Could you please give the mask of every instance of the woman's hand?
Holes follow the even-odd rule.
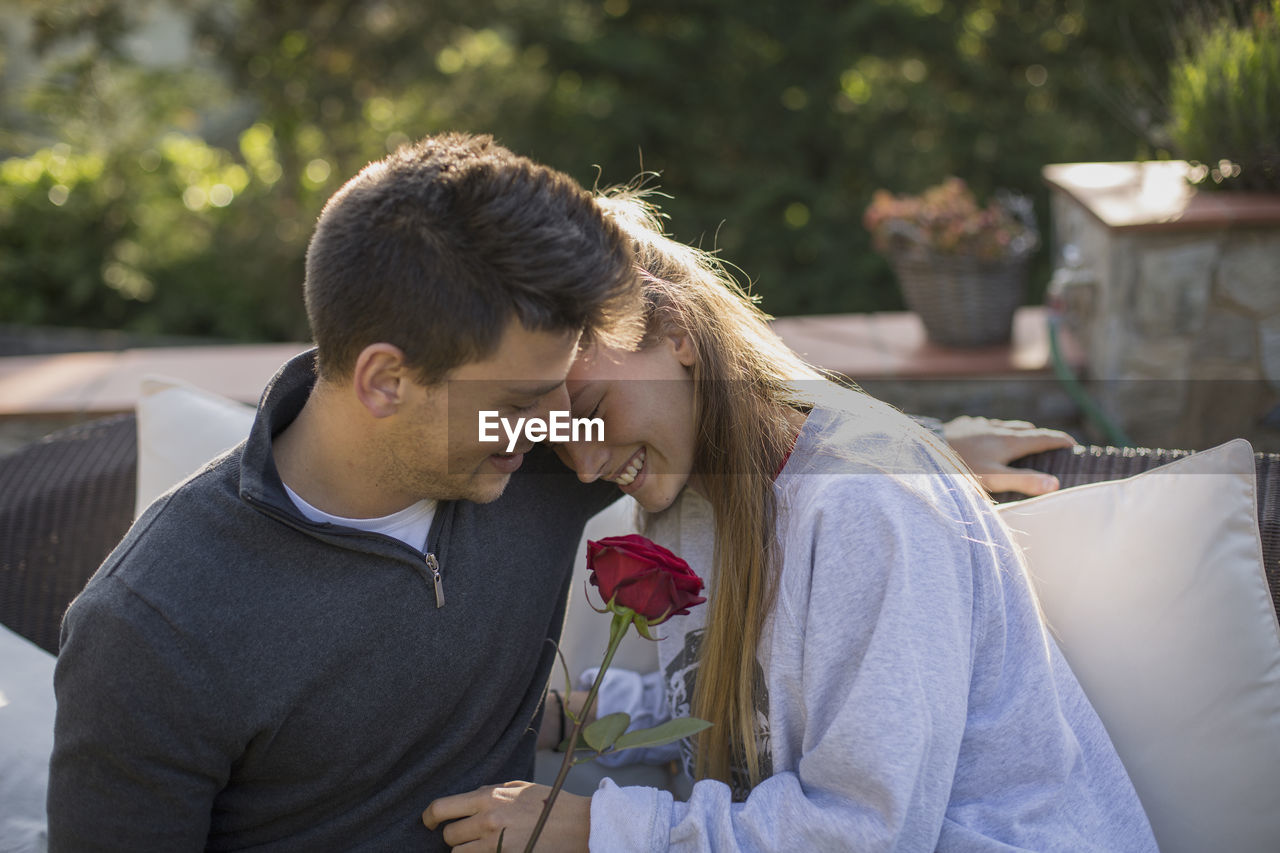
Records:
[[[467,793],[444,797],[433,801],[422,814],[423,823],[432,831],[444,821],[453,821],[442,828],[445,842],[462,853],[485,853],[496,850],[500,833],[503,851],[522,851],[532,833],[550,790],[548,786],[522,782],[510,782],[500,786],[489,786]],[[557,796],[555,804],[538,840],[536,851],[587,851],[590,826],[590,798],[568,794],[562,790]]]
[[[976,417],[961,416],[943,425],[944,438],[977,476],[988,492],[1014,491],[1034,496],[1059,489],[1056,477],[1034,470],[1008,467],[1007,463],[1027,455],[1054,449],[1073,446],[1076,442],[1069,434],[1056,430],[1039,428],[1025,421],[1007,421]]]

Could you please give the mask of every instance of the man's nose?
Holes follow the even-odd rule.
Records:
[[[579,441],[563,443],[562,447],[564,455],[568,457],[567,461],[583,483],[591,483],[610,473],[608,469],[609,461],[609,453],[607,448],[597,443]]]

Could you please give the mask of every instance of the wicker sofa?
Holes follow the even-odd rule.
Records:
[[[127,530],[133,511],[137,463],[136,416],[127,414],[90,421],[53,434],[0,459],[0,623],[56,655],[61,616],[72,599]],[[1186,451],[1079,446],[1028,457],[1015,464],[1055,473],[1065,487],[1127,477],[1187,455]],[[1256,453],[1258,513],[1268,586],[1280,614],[1280,454]],[[1011,500],[1015,495],[998,495],[997,499]]]
[[[1044,599],[1046,617],[1111,734],[1143,800],[1163,850],[1184,853],[1207,849],[1280,850],[1280,821],[1273,804],[1280,786],[1280,498],[1280,454],[1253,454],[1253,481],[1247,447],[1239,442],[1232,452],[1232,477],[1127,478],[1189,455],[1182,451],[1080,447],[1028,457],[1017,464],[1055,473],[1066,487],[1099,484],[1021,503],[1001,494],[1020,534],[1034,529],[1036,512],[1052,544],[1032,538],[1038,585],[1050,578],[1055,556],[1061,577],[1093,576],[1090,594],[1074,599],[1092,618],[1085,626],[1070,625],[1062,596]],[[0,624],[56,656],[62,614],[129,526],[153,454],[145,438],[139,479],[138,419],[124,414],[64,429],[0,459]],[[52,738],[52,657],[13,636],[22,649],[0,663],[0,688],[31,693],[28,705],[0,702],[0,803],[26,806],[20,826],[0,808],[0,849],[43,850],[43,793]],[[601,629],[582,606],[571,609],[561,647],[572,660],[604,646],[591,633]],[[1248,539],[1247,598],[1229,595],[1219,579],[1240,578],[1231,548],[1214,543]],[[1107,528],[1140,549],[1104,559]],[[1168,471],[1192,465],[1212,474],[1220,448],[1172,466]],[[1091,508],[1092,516],[1044,512],[1045,499]],[[659,767],[628,768],[656,773],[661,779],[630,777],[623,784],[665,785],[670,781]],[[1184,550],[1198,567],[1196,579],[1171,570]],[[190,448],[194,425],[189,416],[170,433]],[[560,755],[540,755],[540,771],[549,780]],[[1187,481],[1225,480],[1237,484],[1230,493]],[[605,515],[625,508],[621,502],[592,521],[593,525],[625,524]],[[578,794],[592,791],[599,774],[576,780]],[[1256,498],[1259,519],[1256,540],[1249,505]],[[594,538],[622,530],[587,527]],[[1259,544],[1267,589],[1257,573]],[[1113,502],[1116,494],[1129,494],[1130,504]],[[1201,495],[1197,501],[1182,500],[1187,490]],[[1140,498],[1132,498],[1138,481],[1145,481]],[[1127,574],[1129,589],[1112,584]]]

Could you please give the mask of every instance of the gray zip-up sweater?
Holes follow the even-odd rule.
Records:
[[[541,692],[547,682],[562,618],[574,553],[586,519],[617,496],[610,484],[587,489],[548,452],[534,451],[493,504],[441,503],[427,540],[441,570],[447,604],[437,610],[431,575],[421,553],[391,538],[305,520],[284,493],[271,454],[271,438],[299,414],[315,379],[312,353],[287,363],[268,388],[249,439],[150,506],[66,614],[55,680],[58,705],[48,798],[50,850],[182,851],[203,849],[272,851],[445,850],[441,834],[424,829],[419,814],[434,798],[531,775]]]

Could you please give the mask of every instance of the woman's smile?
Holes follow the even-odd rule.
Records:
[[[642,474],[646,456],[646,449],[642,446],[628,461],[621,472],[614,475],[610,479],[625,490],[629,486],[635,485],[638,489],[637,478],[643,480]]]

